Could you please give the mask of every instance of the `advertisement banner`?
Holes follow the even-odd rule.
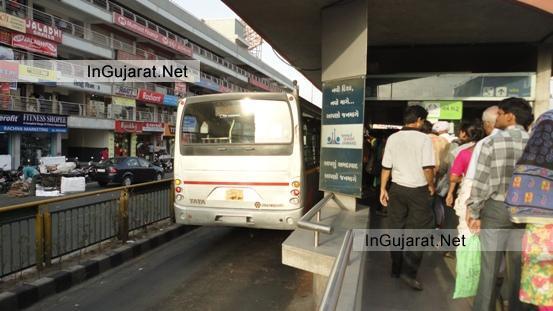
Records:
[[[12,39],[12,46],[24,49],[29,51],[38,53],[53,57],[57,57],[57,44],[50,41],[39,38],[31,35],[23,34],[13,34]]]
[[[41,113],[42,114],[13,111],[6,111],[0,110],[0,131],[5,132],[33,132],[56,133],[67,133],[67,116]]]
[[[419,102],[414,102],[408,103],[409,105],[416,104],[420,105],[426,109],[429,113],[427,119],[432,120],[461,120],[463,115],[463,101],[425,101],[421,103]]]
[[[163,133],[164,131],[164,127],[163,123],[157,122],[142,122],[141,128],[142,126],[142,132],[159,132]]]
[[[232,89],[229,88],[221,85],[220,87],[219,85],[219,92],[223,93],[232,92]]]
[[[135,99],[142,101],[150,103],[158,104],[162,104],[163,102],[164,94],[151,91],[144,89],[140,89],[138,92],[137,98]]]
[[[114,96],[112,98],[112,103],[118,105],[128,107],[135,107],[136,105],[136,100],[131,98]]]
[[[320,190],[340,193],[357,197],[361,197],[362,192],[363,150],[363,133],[365,90],[365,77],[323,82],[322,124],[321,133],[321,161],[319,182]]]
[[[142,133],[142,124],[141,122],[129,121],[116,120],[115,123],[115,132],[120,133]]]
[[[131,86],[121,85],[113,85],[113,94],[116,95],[120,95],[133,98],[136,98],[138,94],[138,89],[135,88]]]
[[[178,102],[178,98],[177,96],[169,95],[165,95],[163,99],[163,105],[176,107]]]
[[[59,43],[62,43],[62,39],[63,31],[55,27],[44,24],[36,21],[32,19],[26,19],[26,33],[52,41]]]
[[[26,26],[25,19],[20,18],[3,12],[0,12],[0,27],[2,27],[17,31],[23,33],[27,32],[26,31]]]
[[[19,79],[28,82],[36,83],[47,82],[51,82],[55,84],[56,80],[56,71],[51,70],[23,65],[19,64]]]
[[[113,23],[126,29],[150,39],[155,41],[161,44],[171,48],[176,51],[184,55],[192,57],[192,49],[185,45],[167,37],[158,32],[147,27],[133,20],[123,16],[117,13],[113,13]]]

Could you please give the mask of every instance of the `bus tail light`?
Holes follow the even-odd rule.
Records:
[[[178,194],[179,193],[182,191],[182,188],[180,187],[176,187],[175,190]]]
[[[292,198],[288,201],[292,204],[296,204],[295,205],[299,204],[299,198]]]
[[[290,191],[291,195],[296,197],[300,195],[300,190],[298,189],[294,189]]]
[[[183,195],[179,194],[176,196],[176,200],[179,201],[180,201],[184,198]]]
[[[182,183],[180,179],[175,179],[175,185],[177,186],[182,184],[180,183]]]
[[[298,181],[293,181],[292,183],[292,187],[297,188],[301,187],[300,186],[300,182]]]

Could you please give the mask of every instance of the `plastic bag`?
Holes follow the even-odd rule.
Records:
[[[480,260],[481,252],[480,241],[478,235],[473,235],[468,238],[467,244],[458,248],[456,254],[456,276],[455,291],[453,297],[455,299],[475,296],[478,288],[481,264]]]

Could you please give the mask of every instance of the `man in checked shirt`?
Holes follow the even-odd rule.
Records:
[[[506,272],[505,280],[509,296],[509,310],[525,310],[525,306],[518,300],[520,284],[521,262],[521,248],[522,230],[485,230],[489,229],[520,229],[519,225],[513,224],[510,220],[508,210],[504,203],[505,197],[516,163],[521,156],[529,137],[527,130],[533,119],[532,109],[526,100],[519,98],[509,98],[502,101],[498,106],[498,114],[495,126],[501,131],[483,144],[477,161],[476,172],[471,190],[471,197],[467,200],[468,212],[468,225],[472,232],[479,232],[482,247],[481,258],[481,269],[479,282],[473,310],[494,310],[497,297],[497,289],[496,282],[503,257],[505,254]],[[500,250],[510,250],[505,252]]]

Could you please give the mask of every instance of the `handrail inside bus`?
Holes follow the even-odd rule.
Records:
[[[329,193],[321,200],[310,209],[298,222],[298,227],[301,228],[314,231],[314,246],[318,248],[319,242],[319,233],[322,232],[328,234],[332,234],[333,230],[332,226],[326,225],[320,223],[320,219],[321,209],[331,200],[335,201],[342,208],[342,204],[336,198],[334,193]],[[316,222],[311,222],[311,219],[316,215]]]

